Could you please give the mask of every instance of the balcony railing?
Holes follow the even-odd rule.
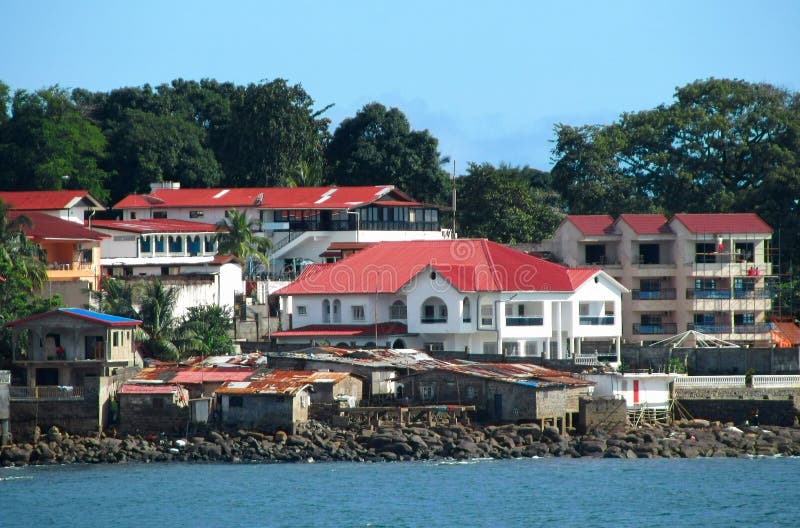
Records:
[[[632,300],[676,300],[676,290],[673,288],[667,288],[667,289],[644,291],[646,290],[632,290]]]
[[[730,334],[732,331],[732,327],[728,325],[717,325],[709,324],[711,325],[689,323],[687,326],[687,330],[694,330],[701,333],[708,334]]]
[[[506,317],[506,326],[543,326],[543,317],[539,316],[535,316],[533,317]]]
[[[768,299],[774,297],[774,292],[769,289],[764,289],[746,290],[734,289],[734,299]]]
[[[686,299],[731,299],[731,294],[730,290],[697,289],[686,289]]]
[[[633,333],[643,335],[666,334],[672,335],[677,333],[677,323],[645,324],[633,323]]]
[[[756,334],[767,333],[771,331],[770,325],[766,324],[755,324],[751,325],[734,325],[734,333],[739,334]]]
[[[424,324],[431,324],[444,323],[448,322],[446,317],[424,317],[422,318],[421,319],[421,323]]]
[[[40,400],[80,400],[84,398],[83,386],[40,386],[36,387],[18,386],[10,386],[10,399],[19,401],[32,400],[30,401]]]
[[[0,384],[10,384],[11,380],[10,371],[4,370],[0,370]]]
[[[390,320],[403,320],[407,319],[407,306],[390,306]]]
[[[613,315],[609,316],[579,316],[579,324],[584,325],[613,325],[615,321],[615,317]]]

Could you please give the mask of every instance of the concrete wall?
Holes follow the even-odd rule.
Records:
[[[718,375],[743,374],[751,368],[758,374],[800,374],[800,348],[678,348],[644,347],[626,345],[622,347],[622,361],[627,369],[640,370],[648,369],[661,370],[669,363],[670,358],[676,358],[682,363],[686,364],[691,375]]]
[[[741,424],[750,419],[754,410],[758,409],[760,425],[792,426],[796,422],[800,400],[800,390],[787,388],[777,389],[743,388],[690,389],[678,387],[675,391],[675,398],[678,403],[678,410],[687,412],[690,417]]]
[[[251,428],[267,431],[273,431],[281,429],[294,431],[295,424],[308,421],[308,409],[310,405],[309,393],[304,390],[298,392],[294,395],[241,395],[243,403],[241,407],[230,406],[231,395],[225,394],[221,395],[221,413],[223,424],[232,426]]]
[[[189,418],[189,407],[185,405],[178,405],[170,395],[132,394],[120,394],[119,399],[119,424],[118,429],[120,433],[157,433],[161,432],[182,433],[187,425]],[[157,406],[153,403],[156,398],[161,399],[164,404]]]
[[[625,399],[601,398],[581,398],[579,402],[579,408],[578,431],[583,434],[598,428],[608,432],[620,431],[624,431],[627,426],[627,405]]]

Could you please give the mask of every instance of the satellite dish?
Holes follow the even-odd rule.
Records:
[[[262,194],[264,193],[259,193],[255,198],[254,203],[255,205],[259,205],[262,203],[264,195]]]

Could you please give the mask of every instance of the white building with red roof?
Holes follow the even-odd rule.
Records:
[[[730,342],[755,345],[769,344],[772,335],[765,317],[771,306],[773,271],[770,247],[772,229],[754,213],[712,214],[676,214],[669,220],[661,214],[622,214],[616,220],[607,215],[568,215],[558,227],[552,239],[543,243],[542,249],[551,251],[561,262],[571,267],[599,266],[632,291],[623,298],[623,337],[630,342],[654,342],[688,330],[696,330]]]
[[[555,358],[562,359],[581,352],[582,341],[599,342],[613,353],[618,353],[621,331],[621,295],[628,290],[600,269],[572,269],[540,259],[483,239],[391,242],[376,243],[335,263],[311,266],[296,280],[275,293],[281,297],[283,330],[271,334],[280,343],[327,342],[331,345],[427,349]]]
[[[440,239],[450,236],[449,231],[440,229],[438,207],[416,201],[391,185],[340,187],[252,188],[181,189],[176,182],[153,183],[151,193],[140,195],[130,195],[114,205],[114,209],[122,210],[124,220],[159,219],[183,220],[215,224],[224,218],[227,211],[234,209],[247,212],[248,218],[259,220],[260,232],[271,239],[274,245],[271,255],[273,273],[285,271],[295,274],[308,262],[323,262],[320,256],[332,243],[359,243],[392,240]]]
[[[0,201],[8,205],[11,210],[23,212],[39,212],[81,224],[93,211],[106,209],[103,205],[86,190],[56,190],[54,191],[0,191]]]

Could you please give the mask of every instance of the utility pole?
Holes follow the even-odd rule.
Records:
[[[457,202],[456,179],[456,162],[457,161],[453,160],[452,187],[452,227],[451,238],[456,238],[456,212]]]

